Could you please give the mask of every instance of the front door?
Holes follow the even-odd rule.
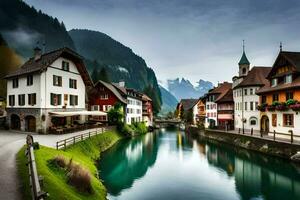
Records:
[[[268,134],[269,132],[269,119],[265,114],[261,119],[261,132],[265,134]]]
[[[35,132],[36,130],[36,121],[35,117],[31,116],[27,116],[26,119],[26,131],[31,132]]]

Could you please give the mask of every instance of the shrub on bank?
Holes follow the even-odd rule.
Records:
[[[146,134],[148,132],[148,128],[144,122],[136,122],[129,125],[124,123],[120,123],[118,126],[118,130],[123,134],[127,136],[131,136],[138,135]]]

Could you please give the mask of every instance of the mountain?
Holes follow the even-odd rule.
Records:
[[[109,79],[113,82],[117,82],[121,80],[125,81],[127,87],[134,88],[140,91],[143,91],[151,97],[154,105],[154,109],[157,114],[160,109],[161,103],[161,94],[154,71],[148,67],[144,59],[137,55],[129,48],[105,34],[97,31],[76,29],[72,29],[69,33],[75,44],[78,53],[85,57],[87,66],[93,78],[96,72],[97,74],[104,67]]]
[[[211,89],[213,88],[213,84],[211,82],[207,81],[205,81],[201,79],[197,82],[199,84],[195,87],[193,86],[189,80],[182,78],[181,80],[178,78],[173,80],[168,80],[168,89],[177,99],[178,100],[190,98],[198,98],[202,96],[206,93]]]
[[[20,57],[8,46],[6,42],[0,34],[0,96],[2,97],[6,97],[6,80],[2,78],[10,72],[10,71],[14,70],[18,67],[20,66],[21,62],[22,62]]]
[[[173,112],[176,108],[178,102],[176,98],[177,97],[175,97],[167,90],[163,87],[159,85],[160,91],[161,91],[162,99],[162,105],[161,112],[159,113],[165,114],[169,112]]]
[[[65,46],[75,49],[74,44],[65,27],[63,22],[59,22],[57,18],[52,17],[39,11],[20,0],[0,0],[0,32],[8,44],[19,54],[25,58],[31,57],[33,49],[39,40],[41,46],[45,41],[45,51],[49,51]]]

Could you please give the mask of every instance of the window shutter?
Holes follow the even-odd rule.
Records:
[[[50,95],[50,104],[53,105],[54,105],[54,96],[52,92]]]
[[[33,103],[35,106],[36,102],[36,94],[34,92],[33,97]]]
[[[75,105],[78,105],[78,96],[75,96]]]
[[[59,94],[58,97],[58,105],[61,105],[61,94]]]

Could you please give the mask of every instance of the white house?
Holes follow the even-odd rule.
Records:
[[[259,96],[255,94],[257,90],[262,87],[266,84],[268,84],[268,80],[266,78],[271,69],[270,67],[253,67],[250,71],[250,63],[246,56],[245,51],[243,51],[243,54],[240,60],[239,65],[239,76],[233,77],[233,88],[234,110],[234,114],[235,112],[234,119],[235,129],[245,130],[246,131],[250,131],[251,129],[256,130],[260,130],[260,111],[256,110],[259,102]]]
[[[121,94],[121,95],[125,97],[127,102],[125,110],[125,119],[127,124],[131,124],[134,122],[141,122],[143,121],[142,108],[142,98],[143,94],[139,92],[134,89],[125,87],[125,82],[120,82],[116,84],[113,84],[114,88],[115,86]]]
[[[82,60],[81,56],[68,48],[62,48],[48,53],[42,54],[40,48],[35,48],[35,55],[26,62],[17,70],[6,76],[7,82],[7,111],[8,121],[10,128],[25,131],[46,133],[51,125],[58,124],[65,125],[76,120],[84,120],[84,117],[71,116],[70,112],[86,111],[86,87],[91,87],[93,84]],[[61,116],[61,112],[69,112],[69,117]]]

